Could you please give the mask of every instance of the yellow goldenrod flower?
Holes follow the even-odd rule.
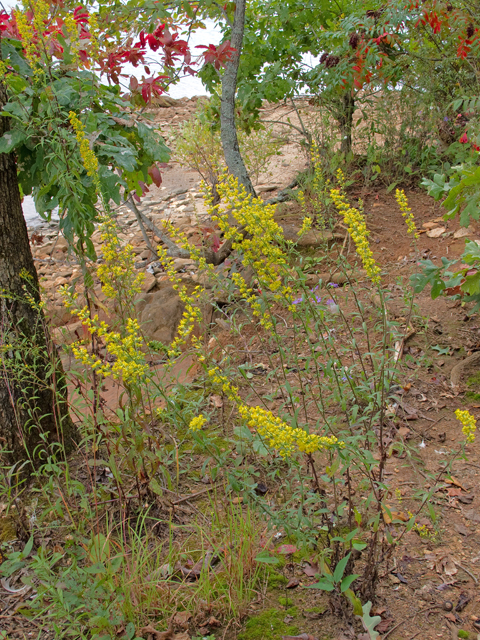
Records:
[[[68,14],[64,19],[65,25],[70,41],[70,52],[72,56],[73,60],[73,64],[78,65],[80,61],[79,56],[80,42],[79,33],[79,29],[77,23],[72,15]]]
[[[408,205],[408,201],[406,196],[404,190],[396,189],[395,197],[406,223],[407,227],[408,233],[413,235],[415,239],[418,239],[419,235],[417,231],[414,216],[411,209]]]
[[[135,273],[135,257],[133,251],[133,247],[129,244],[122,246],[117,234],[116,222],[110,216],[103,216],[101,220],[100,230],[103,243],[102,250],[103,263],[97,267],[97,273],[102,285],[102,290],[107,298],[119,300],[131,300],[134,295],[141,292],[145,277],[143,273]]]
[[[306,203],[304,191],[300,188],[296,193],[296,195],[297,199],[300,204],[302,212],[305,214],[306,212]]]
[[[35,45],[35,35],[34,30],[29,23],[25,14],[17,10],[14,13],[17,26],[24,50],[25,56],[29,63],[35,75],[37,75],[42,72],[38,64],[39,61],[37,51]]]
[[[349,233],[356,246],[356,250],[362,261],[365,271],[374,284],[380,284],[380,269],[376,263],[368,241],[369,232],[366,226],[365,217],[358,209],[351,207],[347,200],[345,193],[345,182],[343,172],[339,169],[337,173],[339,188],[330,190],[330,195],[338,211],[343,217]]]
[[[313,453],[322,449],[329,448],[336,446],[342,447],[343,443],[339,442],[335,436],[319,436],[315,434],[309,434],[302,429],[292,427],[279,418],[274,416],[271,412],[258,407],[248,407],[244,405],[239,407],[239,413],[246,421],[249,427],[255,428],[260,435],[267,440],[270,447],[277,450],[280,456],[284,458],[290,457],[296,450],[308,454]]]
[[[199,416],[193,418],[190,422],[189,426],[189,430],[194,432],[199,430],[206,424],[207,420],[201,413]]]
[[[462,431],[466,438],[466,443],[473,443],[475,439],[476,425],[476,420],[473,415],[472,416],[468,410],[462,410],[458,409],[455,411],[455,415],[462,425]]]
[[[93,179],[99,189],[99,184],[98,171],[99,167],[97,158],[95,154],[91,149],[87,138],[85,134],[83,125],[74,112],[70,110],[69,115],[70,122],[76,134],[76,138],[80,147],[80,153],[83,164],[87,172],[87,175],[93,178]]]
[[[100,30],[99,28],[97,14],[91,13],[89,17],[90,47],[90,59],[97,61],[99,60],[100,51],[99,48],[99,38]]]
[[[300,237],[306,234],[312,227],[312,219],[309,217],[305,217],[303,220],[302,226],[300,230],[297,235]]]
[[[283,285],[281,276],[288,266],[288,259],[281,246],[284,242],[283,229],[274,221],[275,205],[265,205],[263,201],[248,194],[233,176],[227,176],[217,186],[217,191],[226,204],[225,212],[220,212],[219,205],[210,205],[209,212],[212,218],[218,225],[225,240],[231,240],[234,249],[239,251],[244,266],[253,268],[260,291],[271,294],[274,301],[291,301],[292,297],[290,288]],[[255,316],[259,317],[260,323],[268,330],[273,327],[271,316],[268,310],[266,311],[251,288],[247,287],[242,278],[237,276],[235,283],[239,288],[241,294],[249,303]],[[231,215],[237,222],[238,226],[232,225],[229,219]]]

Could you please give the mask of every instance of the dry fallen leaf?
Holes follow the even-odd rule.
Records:
[[[455,477],[451,476],[444,479],[446,480],[444,480],[447,484],[451,484],[465,491],[468,491],[465,488]]]
[[[291,578],[288,582],[285,587],[287,589],[291,589],[296,588],[299,584],[299,580],[296,578]]]
[[[379,622],[379,623],[375,628],[376,631],[381,634],[385,633],[391,626],[394,621],[394,619],[386,619]]]
[[[188,626],[189,621],[192,616],[191,612],[185,611],[181,611],[176,613],[173,619],[173,622],[181,627],[185,628],[189,627]]]
[[[459,488],[450,488],[446,490],[449,497],[456,497],[460,495],[462,490]]]
[[[320,573],[320,569],[316,563],[311,563],[313,564],[306,563],[304,567],[304,573],[309,577],[314,577],[318,574]]]
[[[168,630],[165,632],[160,632],[154,629],[151,625],[147,625],[139,630],[138,634],[143,637],[147,640],[174,640],[174,634],[173,627],[170,625]]]
[[[471,234],[470,233],[467,228],[460,228],[453,234],[454,239],[457,239],[465,237]]]
[[[210,397],[210,401],[213,406],[217,408],[219,408],[223,407],[223,400],[221,396],[217,394],[212,394]]]
[[[439,227],[432,229],[428,230],[426,235],[431,238],[438,238],[446,231],[446,227]]]
[[[422,224],[422,227],[425,229],[432,229],[438,227],[438,225],[436,221],[429,221],[427,222]]]
[[[436,562],[436,569],[437,573],[442,573],[442,571],[448,576],[452,576],[456,574],[457,570],[454,560],[449,555],[445,555]]]

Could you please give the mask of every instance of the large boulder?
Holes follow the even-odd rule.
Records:
[[[166,286],[157,291],[140,295],[136,305],[138,317],[144,332],[148,339],[159,341],[167,345],[171,343],[175,336],[176,331],[184,310],[184,304],[175,290],[170,286]]]

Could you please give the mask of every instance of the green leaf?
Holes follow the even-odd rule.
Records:
[[[354,615],[361,616],[363,615],[362,605],[360,600],[351,589],[345,589],[344,595],[350,602],[352,604]]]
[[[306,588],[315,589],[319,589],[325,591],[330,592],[334,590],[335,586],[333,582],[329,576],[322,578],[316,583],[312,585],[307,586]]]
[[[371,606],[372,608],[372,604],[369,600],[362,608],[362,614],[361,618],[365,629],[368,633],[371,640],[376,640],[379,636],[379,632],[375,631],[375,627],[379,624],[381,620],[381,616],[370,616]]]
[[[264,550],[265,551],[261,551],[255,558],[255,561],[261,563],[275,565],[279,563],[279,559],[270,555],[269,552]]]
[[[472,296],[480,293],[480,271],[475,274],[470,276],[466,276],[465,281],[461,286],[461,290]]]
[[[150,489],[157,495],[161,497],[162,496],[164,495],[164,492],[161,486],[155,478],[151,478],[149,484]]]
[[[96,562],[96,563],[88,567],[84,567],[84,571],[89,574],[102,574],[106,572],[105,566],[103,562]]]
[[[25,132],[17,129],[12,129],[11,131],[7,131],[0,139],[0,153],[9,153],[18,145],[25,140],[26,136]]]
[[[344,593],[350,586],[355,579],[359,577],[359,574],[353,574],[351,575],[346,577],[341,581],[340,588],[342,593]]]
[[[335,568],[333,575],[333,579],[335,583],[337,583],[341,581],[346,566],[351,555],[351,551],[343,558],[338,562]]]
[[[22,552],[22,555],[25,559],[31,553],[33,546],[34,539],[32,535],[29,539],[25,545],[25,546]]]

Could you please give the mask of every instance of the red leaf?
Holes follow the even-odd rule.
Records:
[[[297,547],[293,545],[282,545],[277,548],[277,553],[284,555],[289,555],[293,554],[297,551]]]
[[[162,182],[162,177],[160,172],[157,166],[155,164],[148,168],[148,173],[157,187],[161,187],[160,186]]]

